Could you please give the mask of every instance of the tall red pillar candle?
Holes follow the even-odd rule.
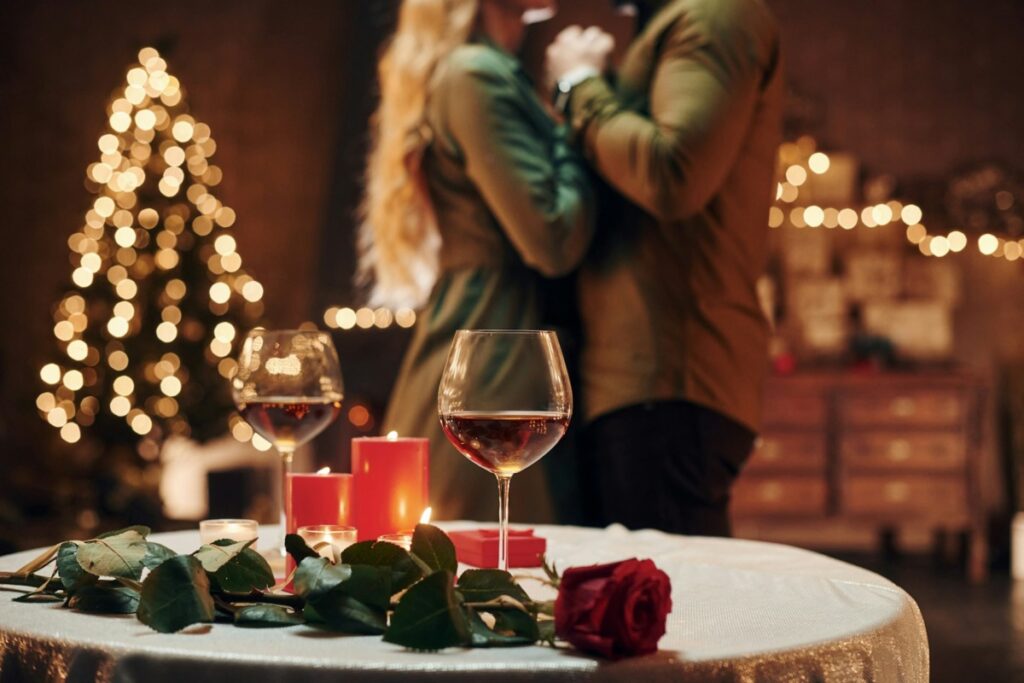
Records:
[[[351,520],[358,532],[358,540],[376,540],[379,536],[413,529],[428,505],[429,440],[425,438],[400,438],[390,434],[388,437],[365,437],[352,439],[353,504]]]
[[[286,505],[286,521],[287,533],[294,534],[301,527],[321,525],[349,526],[351,521],[352,485],[353,475],[320,471],[316,473],[288,473],[287,478]],[[286,559],[285,576],[290,575],[295,566],[290,554]]]
[[[287,518],[287,533],[295,533],[300,526],[329,525],[349,526],[351,522],[351,504],[352,474],[318,473],[288,473]]]

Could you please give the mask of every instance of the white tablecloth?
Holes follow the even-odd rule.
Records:
[[[530,681],[884,681],[925,682],[929,674],[928,644],[920,611],[911,597],[893,583],[871,572],[813,553],[785,546],[748,541],[674,536],[654,531],[630,532],[616,526],[604,530],[543,526],[536,531],[549,540],[549,557],[562,567],[648,556],[671,576],[674,608],[658,654],[612,663],[582,656],[566,650],[539,646],[503,649],[450,650],[432,654],[407,652],[376,637],[342,636],[302,626],[279,629],[241,629],[226,624],[204,625],[173,636],[155,633],[132,617],[94,616],[63,609],[59,605],[14,603],[9,592],[0,592],[0,682],[30,680],[186,682],[331,681],[443,680]],[[179,532],[152,537],[183,553],[198,547],[198,533]],[[13,570],[38,553],[34,551],[0,558],[0,570]],[[540,598],[536,582],[524,582],[526,589]],[[444,528],[465,528],[466,523],[449,523]]]

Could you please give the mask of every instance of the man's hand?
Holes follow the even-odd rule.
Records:
[[[583,30],[578,26],[571,26],[561,32],[547,50],[547,73],[550,84],[554,84],[571,72],[582,69],[589,69],[597,73],[602,73],[608,65],[609,57],[614,47],[614,39],[610,34],[595,26]]]

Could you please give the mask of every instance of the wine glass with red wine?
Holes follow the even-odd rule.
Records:
[[[456,449],[476,465],[494,474],[498,482],[499,524],[499,568],[508,571],[508,496],[511,477],[542,458],[565,434],[572,413],[572,394],[567,370],[556,334],[552,331],[458,330],[452,343],[439,387],[438,408],[442,428]]]
[[[337,352],[329,335],[319,330],[268,330],[257,328],[249,333],[243,344],[238,363],[238,370],[232,381],[233,396],[242,416],[256,432],[274,445],[281,457],[281,507],[280,511],[281,525],[280,551],[283,557],[288,488],[287,476],[291,469],[295,450],[322,432],[338,415],[343,397],[343,384]]]

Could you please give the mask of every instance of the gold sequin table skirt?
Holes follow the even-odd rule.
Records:
[[[650,557],[672,577],[674,609],[659,654],[617,662],[606,662],[547,647],[464,650],[452,649],[434,654],[406,652],[375,637],[340,636],[305,627],[255,630],[215,624],[172,635],[155,634],[133,617],[90,616],[47,604],[14,603],[9,592],[0,592],[0,681],[235,682],[287,681],[291,683],[410,681],[623,681],[834,682],[854,681],[924,683],[929,677],[928,644],[923,620],[915,601],[899,587],[874,573],[807,551],[779,545],[741,540],[679,537],[654,531],[631,532],[615,526],[602,530],[541,525],[536,531],[549,539],[549,555],[560,568],[635,557]],[[155,535],[155,539],[183,553],[198,547],[197,531]],[[13,570],[38,553],[30,552],[0,558],[0,570]],[[448,523],[444,528],[465,528],[472,523]]]

